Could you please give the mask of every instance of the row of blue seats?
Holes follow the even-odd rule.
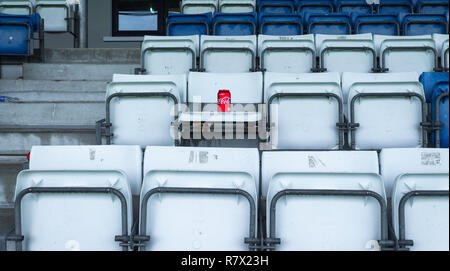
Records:
[[[302,15],[298,13],[294,14],[282,14],[260,13],[258,18],[257,13],[218,13],[192,14],[186,14],[170,13],[167,22],[167,36],[201,35],[252,35],[256,34],[277,35],[328,34],[340,35],[370,33],[384,35],[409,35],[448,34],[448,16],[435,14],[431,15],[417,14],[385,14],[337,13],[331,14],[309,13]]]
[[[384,13],[400,12],[413,13],[424,13],[428,14],[433,13],[445,13],[448,9],[448,0],[380,0],[378,4],[368,4],[375,1],[359,0],[283,0],[279,1],[267,0],[260,0],[257,4],[257,10],[260,12],[283,13],[308,12],[320,12],[324,13],[339,12],[345,12]]]
[[[39,14],[25,15],[13,15],[0,13],[0,55],[13,55],[28,56],[33,54],[33,42],[29,42],[35,39],[35,32],[39,32],[39,40],[43,43],[43,22]]]

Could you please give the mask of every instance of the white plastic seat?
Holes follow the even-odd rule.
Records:
[[[44,26],[44,30],[47,32],[71,32],[71,22],[70,18],[73,18],[73,13],[72,6],[64,0],[36,0],[34,8],[36,13],[40,14],[41,18],[43,18],[45,23]]]
[[[186,74],[191,70],[197,70],[197,57],[199,54],[199,35],[194,35],[192,36],[173,36],[169,37],[161,36],[145,36],[142,44],[141,55],[142,72],[148,74]]]
[[[256,0],[219,0],[219,10],[220,12],[231,13],[241,13],[252,12],[256,11]]]
[[[123,250],[119,243],[115,241],[115,236],[130,235],[132,219],[132,203],[130,187],[125,173],[118,171],[74,171],[70,170],[52,171],[29,170],[23,171],[18,175],[15,196],[16,203],[21,205],[20,214],[20,225],[15,224],[16,234],[24,236],[23,243],[16,242],[16,248],[25,250],[42,251],[86,250],[90,251]],[[107,191],[116,191],[111,193]]]
[[[233,251],[248,250],[248,245],[243,241],[249,237],[254,238],[255,233],[254,229],[250,230],[249,225],[256,225],[257,180],[259,179],[259,155],[257,149],[199,148],[178,147],[174,148],[166,147],[148,147],[145,152],[144,169],[144,179],[141,197],[141,211],[140,230],[141,235],[150,235],[150,241],[145,244],[145,250],[164,251],[170,250],[193,251],[224,250]],[[234,194],[238,189],[242,194]]]
[[[435,43],[431,35],[417,36],[392,36],[374,35],[374,39],[380,61],[381,68],[386,71],[394,73],[397,72],[416,72],[420,73],[425,72],[432,72],[437,66],[437,55]]]
[[[337,126],[337,123],[344,123],[343,98],[340,85],[340,73],[291,74],[273,73],[265,73],[265,102],[268,106],[268,127],[271,127],[271,132],[273,148],[280,149],[335,149],[342,148],[344,144],[343,135]]]
[[[354,149],[363,149],[378,150],[383,148],[404,147],[418,147],[426,144],[426,130],[421,128],[421,123],[426,123],[426,107],[424,90],[418,79],[420,75],[416,73],[372,74],[344,73],[342,76],[342,89],[345,97],[347,97],[347,118],[353,128],[350,132],[351,147]]]
[[[12,14],[19,15],[29,15],[33,13],[33,5],[31,1],[14,0],[11,0],[7,1],[0,1],[0,13]]]
[[[449,35],[443,34],[433,34],[433,39],[435,40],[436,48],[437,51],[441,59],[441,63],[443,68],[444,68],[444,71],[448,72],[449,68]]]
[[[212,13],[218,11],[218,0],[182,0],[181,3],[181,12],[185,14],[198,14],[211,12]]]
[[[267,233],[270,238],[280,238],[281,243],[275,249],[280,250],[299,251],[306,250],[370,250],[377,249],[377,240],[387,239],[387,218],[384,188],[382,180],[378,173],[378,158],[376,152],[316,152],[270,151],[263,153],[262,159],[263,195],[267,195]],[[383,215],[380,214],[383,209]]]
[[[320,56],[321,62],[320,66],[323,71],[334,72],[371,72],[377,65],[375,45],[372,38],[372,34],[368,33],[367,34],[347,35],[329,35],[317,34],[315,37],[317,55]]]
[[[201,36],[200,68],[201,71],[220,73],[241,73],[253,71],[256,69],[257,38],[254,36]]]
[[[34,171],[47,170],[83,170],[87,171],[102,170],[120,170],[125,174],[130,185],[131,191],[133,195],[140,195],[142,176],[142,168],[143,152],[139,146],[116,146],[118,145],[106,146],[102,146],[34,146],[31,151],[29,168]]]
[[[106,134],[113,133],[108,140],[107,136],[107,144],[126,145],[139,145],[143,148],[148,145],[173,146],[177,140],[176,135],[173,130],[172,123],[178,116],[178,104],[185,100],[186,94],[186,75],[113,75],[113,82],[108,85],[107,90],[107,103],[106,124],[110,123],[112,126]]]
[[[314,35],[287,36],[258,35],[258,52],[261,62],[261,69],[262,69],[268,72],[299,73],[306,73],[311,72],[311,69],[315,67],[315,55]]]

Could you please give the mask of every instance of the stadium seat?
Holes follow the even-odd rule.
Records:
[[[396,14],[363,14],[355,13],[352,15],[353,23],[354,34],[359,34],[370,33],[376,35],[387,35],[394,36],[401,35],[400,25]]]
[[[373,5],[369,5],[366,0],[335,0],[336,12],[340,12],[351,13],[355,12],[368,14],[373,13]]]
[[[193,14],[212,13],[218,11],[218,0],[182,0],[181,3],[181,13],[186,14]]]
[[[335,12],[334,11],[334,6],[332,1],[330,0],[299,0],[298,3],[298,12],[302,14],[307,13],[321,13],[326,14]]]
[[[10,0],[6,1],[0,1],[0,13],[12,14],[17,15],[31,15],[33,12],[33,4],[31,1],[15,0]]]
[[[443,14],[449,10],[449,4],[447,0],[417,0],[416,3],[416,12],[418,13],[425,14]]]
[[[427,112],[424,90],[422,85],[419,81],[419,74],[414,72],[409,73],[379,74],[367,74],[345,73],[342,76],[342,86],[344,97],[347,97],[347,118],[349,121],[351,149],[376,150],[395,147],[402,148],[427,146],[427,134],[426,130],[421,124],[425,125]]]
[[[219,0],[219,12],[230,13],[241,13],[252,12],[256,12],[256,0]]]
[[[266,243],[274,244],[279,243],[275,250],[302,251],[318,251],[344,250],[360,251],[381,249],[377,240],[387,240],[387,233],[388,229],[386,200],[382,178],[378,174],[378,158],[376,152],[353,152],[349,151],[315,152],[275,151],[265,151],[262,156],[262,171],[263,195],[267,195],[266,200],[267,212],[267,234],[269,238]]]
[[[172,128],[172,122],[178,118],[178,104],[186,100],[186,75],[181,74],[179,75],[113,75],[113,81],[107,86],[106,113],[106,117],[104,126],[106,127],[106,144],[125,145],[139,145],[143,148],[149,145],[168,146],[174,146],[177,139]]]
[[[268,13],[287,14],[294,13],[295,11],[295,1],[291,0],[279,1],[264,0],[260,1],[259,7],[258,9],[259,13]]]
[[[40,31],[40,35],[39,39],[43,39],[40,16],[36,14],[30,15],[13,15],[0,13],[0,55],[29,56],[33,54],[34,46],[33,42],[34,38],[34,32]]]
[[[320,58],[320,65],[321,71],[338,72],[371,72],[376,70],[377,66],[377,56],[374,43],[371,34],[347,35],[326,35],[316,34],[316,51]]]
[[[234,73],[255,71],[256,67],[257,41],[256,36],[201,36],[200,42],[201,46],[200,59],[200,71],[221,73],[226,72],[230,72]]]
[[[402,23],[402,30],[404,36],[414,36],[436,34],[448,34],[448,28],[446,20],[444,15],[419,14],[403,14],[399,15],[399,19]]]
[[[170,37],[158,36],[145,36],[142,44],[141,53],[141,62],[142,66],[141,71],[142,74],[186,74],[192,70],[197,70],[197,58],[199,55],[199,37],[197,34],[192,36],[174,36]]]
[[[69,4],[64,0],[36,0],[34,7],[34,12],[39,14],[44,19],[45,25],[44,30],[47,32],[58,32],[56,33],[65,32],[72,32],[72,24],[74,17],[74,13],[73,6]]]
[[[387,195],[392,196],[392,205],[393,223],[397,237],[399,237],[399,244],[404,247],[408,247],[412,250],[444,250],[448,251],[449,247],[448,191],[449,183],[449,154],[448,149],[383,149],[380,154],[380,169],[385,183]],[[402,232],[399,231],[399,221],[400,217],[403,221]],[[412,241],[408,246],[406,240]]]
[[[183,14],[174,13],[170,13],[167,19],[167,32],[166,30],[168,36],[179,36],[202,35],[209,35],[211,27],[212,21],[212,14],[210,13],[189,15]]]
[[[320,150],[343,149],[344,145],[344,136],[338,124],[344,124],[343,99],[340,84],[340,76],[338,73],[308,74],[300,74],[272,73],[269,72],[265,74],[264,84],[265,102],[268,107],[267,112],[267,117],[268,121],[267,125],[270,129],[271,138],[270,142],[273,149],[311,149]]]
[[[378,6],[377,12],[383,14],[389,14],[396,13],[394,14],[407,13],[413,13],[414,11],[414,7],[410,0],[380,0],[380,4]]]
[[[152,146],[146,149],[144,163],[144,177],[141,197],[140,236],[147,236],[151,240],[143,244],[142,250],[161,251],[190,251],[195,250],[208,251],[212,250],[219,251],[237,251],[250,250],[249,246],[256,237],[257,212],[259,169],[259,154],[257,149],[219,148],[199,148],[181,147],[173,148]]]
[[[349,15],[340,13],[326,14],[308,13],[304,15],[304,27],[306,28],[304,33],[315,34],[345,35],[349,35],[352,34],[351,20]]]
[[[433,93],[438,86],[442,84],[448,83],[449,79],[449,75],[448,73],[426,72],[425,72],[420,75],[420,81],[422,85],[423,85],[427,103],[431,103],[432,99]]]
[[[438,54],[436,50],[436,45],[431,35],[415,36],[392,36],[374,35],[374,40],[380,60],[380,65],[383,71],[394,72],[416,72],[420,73],[425,72],[431,72],[438,68]]]
[[[440,148],[449,148],[449,76],[446,72],[446,82],[437,83],[432,94],[431,105],[432,119],[436,127],[439,127],[439,130],[434,132],[432,135],[432,142],[435,147]]]
[[[433,38],[435,42],[438,55],[439,55],[441,62],[440,60],[441,65],[440,66],[444,72],[449,72],[449,35],[445,34],[433,34]]]
[[[214,14],[212,35],[220,36],[236,36],[255,35],[257,32],[257,17],[256,13],[252,12],[253,13],[216,13]]]
[[[268,35],[282,36],[295,35],[303,35],[303,28],[302,19],[299,14],[273,14],[261,13],[259,17],[259,34]]]
[[[311,35],[291,36],[281,36],[259,35],[258,38],[258,49],[260,61],[260,67],[262,71],[284,73],[306,73],[311,72],[311,70],[315,68],[315,61],[316,57],[315,50],[314,35],[310,34]]]

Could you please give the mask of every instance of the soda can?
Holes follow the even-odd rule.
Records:
[[[221,112],[229,112],[231,103],[231,92],[228,90],[219,90],[218,95],[218,111]]]

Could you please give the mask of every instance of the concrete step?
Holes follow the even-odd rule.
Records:
[[[96,102],[101,103],[105,101],[106,92],[104,91],[81,92],[65,91],[67,92],[49,91],[0,91],[0,96],[4,96],[19,99],[20,102],[35,103],[40,103],[44,102],[51,103],[72,102],[76,103],[89,102]]]
[[[17,103],[0,103],[0,110],[3,114],[0,114],[0,126],[5,125],[94,125],[97,120],[105,118],[106,111],[104,102],[30,102],[21,102]]]
[[[132,49],[114,48],[70,48],[68,49],[64,48],[59,49],[45,49],[45,63],[80,63],[103,64],[140,64],[140,57],[141,53],[139,48]]]
[[[140,65],[128,64],[47,64],[25,63],[23,65],[23,79],[28,80],[60,80],[64,81],[68,80],[85,81],[111,81],[113,74],[134,74],[135,69]]]
[[[5,91],[54,91],[63,92],[68,91],[87,92],[106,91],[108,81],[66,81],[44,80],[5,80],[1,79],[0,82],[0,92]]]

